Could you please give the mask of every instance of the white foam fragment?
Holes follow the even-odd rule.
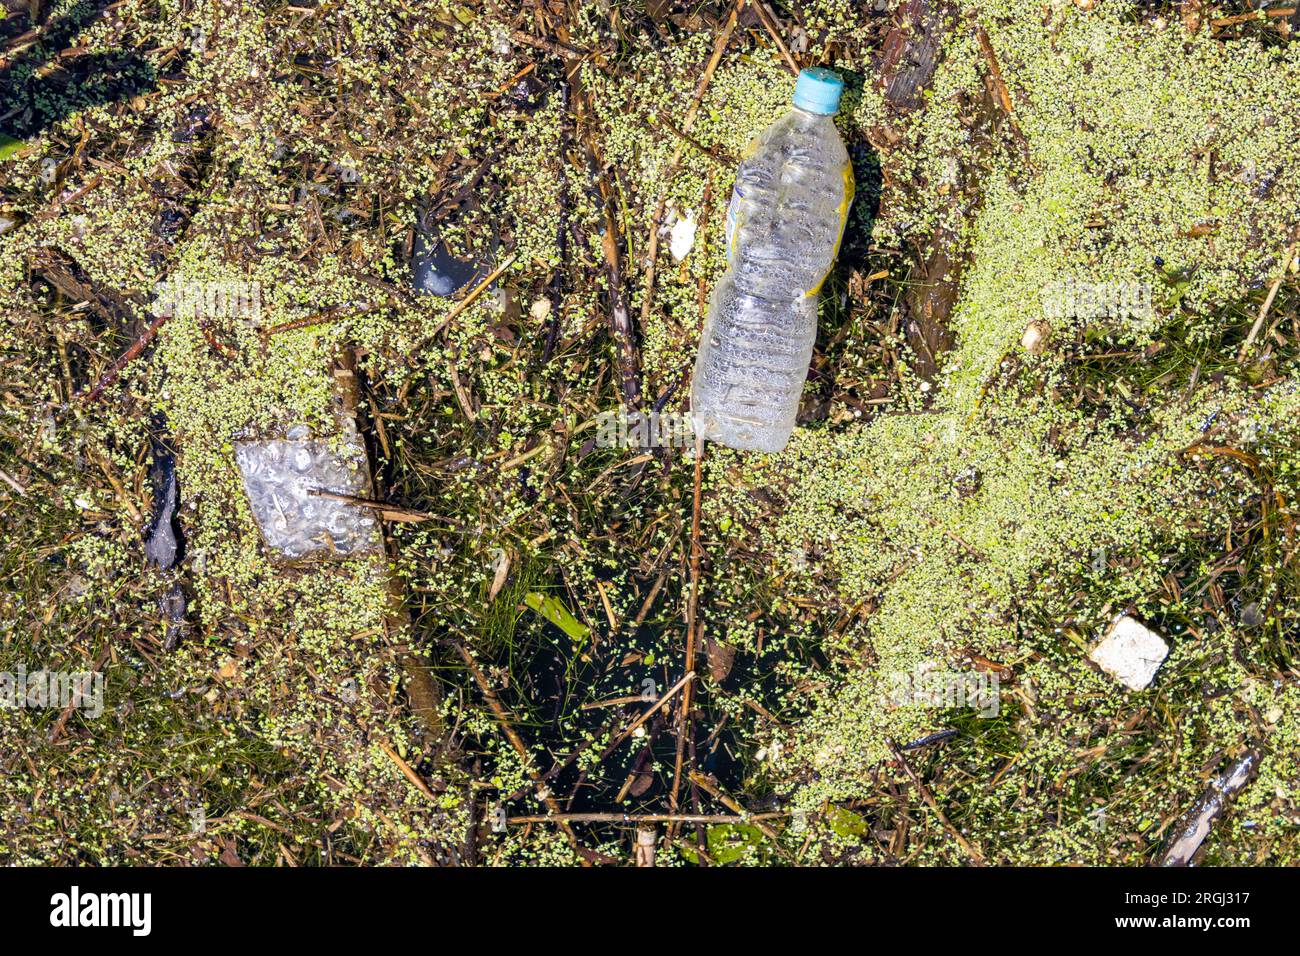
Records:
[[[1132,690],[1143,690],[1150,684],[1169,652],[1169,647],[1160,635],[1145,626],[1131,616],[1125,615],[1113,623],[1101,641],[1089,654],[1089,658],[1105,672]]]
[[[692,213],[683,218],[679,219],[672,225],[670,241],[670,251],[675,261],[680,262],[687,256],[693,247],[697,230],[697,221]]]

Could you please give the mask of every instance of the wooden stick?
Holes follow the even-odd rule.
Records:
[[[593,702],[585,703],[581,705],[580,709],[585,711],[599,709],[616,706],[621,706],[640,702],[644,699],[639,695],[629,695]]]
[[[768,824],[763,821],[767,816],[750,814],[743,806],[728,796],[707,776],[696,771],[691,771],[690,776],[691,781],[741,817],[745,822],[752,822],[773,844],[778,853],[790,861],[794,861],[793,855],[781,845],[779,834]]]
[[[57,744],[65,731],[66,726],[77,703],[84,699],[87,684],[91,682],[96,673],[101,673],[109,658],[112,648],[111,641],[106,643],[94,663],[92,672],[85,677],[71,695],[68,703],[60,715],[50,733],[50,744]]]
[[[1278,291],[1288,272],[1291,264],[1295,257],[1300,240],[1293,238],[1286,252],[1280,269],[1261,307],[1259,314],[1246,339],[1238,355],[1238,362],[1243,361],[1262,327],[1274,301]],[[1293,230],[1294,237],[1297,230]]]
[[[936,815],[942,825],[964,850],[976,866],[985,866],[986,862],[983,856],[960,832],[951,822],[939,806],[926,786],[908,762],[902,752],[893,740],[887,742],[896,762],[902,767],[917,788],[922,798]]]
[[[458,302],[431,334],[428,338],[434,338],[444,330],[446,326],[478,299],[484,291],[510,267],[516,261],[517,253],[512,253],[490,274],[484,279],[463,299]]]
[[[508,817],[505,823],[516,825],[550,823],[624,823],[632,825],[657,822],[715,824],[754,822],[757,827],[764,820],[786,818],[791,814],[782,811],[750,815],[706,814],[626,814],[610,812],[584,812]]]
[[[693,670],[688,670],[686,674],[657,700],[654,705],[645,712],[619,734],[613,742],[608,746],[607,751],[610,751],[633,733],[673,698],[679,690],[685,688],[688,694],[691,683],[696,675]]]
[[[650,709],[641,715],[630,725],[618,734],[596,759],[595,763],[599,764],[607,757],[640,726],[668,703],[679,690],[696,676],[691,671],[672,686]],[[551,779],[571,764],[582,753],[586,751],[591,744],[589,739],[580,744],[566,757],[541,776],[541,780]],[[508,795],[503,802],[510,802],[521,797],[526,793],[526,789],[520,789]]]
[[[632,768],[627,774],[623,783],[615,797],[614,803],[621,805],[626,797],[631,788],[637,779],[643,772],[647,772],[643,762],[639,758],[634,760]],[[646,749],[650,746],[647,742]]]
[[[1009,91],[1003,78],[997,58],[987,33],[982,26],[977,26],[977,38],[989,67],[992,80],[1001,105],[1008,115],[1013,114],[1014,110]]]
[[[585,58],[591,54],[586,51],[582,50],[565,43],[546,40],[534,36],[522,30],[512,30],[511,39],[561,58],[572,57],[578,57]]]
[[[486,99],[494,99],[502,95],[516,83],[524,77],[533,72],[537,66],[536,62],[530,62],[529,64],[517,72],[512,77],[499,87],[491,94],[487,94]]]
[[[695,447],[691,540],[690,577],[690,591],[688,599],[686,628],[685,667],[687,671],[693,671],[696,648],[696,623],[702,548],[700,544],[700,532],[702,485],[702,460],[704,452],[704,440],[702,435],[696,435]],[[689,713],[691,701],[691,695],[689,687],[684,694],[679,719],[673,783],[670,795],[670,807],[674,812],[677,808],[686,741],[689,735]]]
[[[327,324],[345,316],[349,317],[373,311],[374,307],[369,304],[357,307],[354,313],[351,306],[338,306],[294,320],[289,320],[257,331],[264,344],[270,338],[280,333]]]
[[[387,742],[380,742],[381,747],[389,758],[393,761],[412,784],[429,800],[435,800],[436,796],[432,790],[407,762],[401,758]]]
[[[659,574],[642,604],[633,624],[634,628],[641,626],[646,618],[657,596],[666,580],[667,574],[666,571]]]
[[[653,298],[659,231],[666,208],[668,187],[680,163],[685,147],[680,141],[665,170],[659,197],[652,218],[645,264],[645,285],[640,318],[640,328],[645,328],[648,323]],[[691,133],[700,105],[735,27],[740,9],[747,0],[735,0],[723,29],[716,40],[713,50],[699,81],[691,104],[683,121],[681,131],[687,136]]]
[[[640,727],[671,700],[681,688],[688,686],[695,676],[694,672],[688,672],[651,707],[616,736],[597,757],[593,766],[601,763],[630,736]],[[585,770],[580,773],[574,792],[579,788],[589,772]],[[630,783],[626,781],[623,789],[621,789],[616,802],[620,802]]]
[[[635,411],[641,407],[640,360],[624,287],[617,223],[613,208],[614,198],[612,189],[603,171],[603,166],[592,144],[592,165],[595,169],[598,188],[602,199],[604,226],[602,246],[608,278],[610,305],[610,327],[615,346],[622,399],[628,409]]]
[[[734,168],[737,162],[737,158],[716,147],[712,148],[706,146],[695,138],[683,132],[662,110],[655,117],[658,124],[708,158],[728,169]],[[643,128],[652,133],[656,131],[650,123],[643,123]]]
[[[1265,17],[1274,18],[1287,18],[1296,13],[1296,7],[1282,7],[1265,10],[1256,10],[1246,13],[1213,20],[1212,25],[1217,28],[1257,20],[1262,13]]]
[[[800,68],[792,56],[790,51],[780,35],[775,15],[763,0],[755,0],[751,5],[756,12],[762,24],[777,47],[779,52],[793,75],[797,76],[800,72]]]
[[[84,404],[91,404],[99,398],[107,387],[115,381],[130,362],[137,358],[155,337],[165,322],[169,319],[169,315],[158,315],[146,328],[132,345],[109,367],[92,388],[81,394],[80,399]]]
[[[514,728],[507,712],[470,653],[460,641],[454,639],[449,642],[462,658],[503,733],[522,761],[526,772],[533,781],[540,785],[543,779],[536,769],[530,753]],[[576,836],[566,822],[560,821],[559,826],[575,852],[580,848]],[[560,812],[558,801],[547,790],[542,798],[552,815]],[[588,862],[583,857],[583,866]]]
[[[410,523],[417,523],[432,520],[449,520],[438,516],[390,504],[385,502],[344,494],[331,492],[321,489],[310,489],[306,492],[310,496],[375,510],[383,520]]]
[[[0,480],[12,488],[17,495],[22,496],[26,495],[26,488],[16,479],[0,468]]]
[[[439,688],[426,665],[407,647],[397,646],[393,648],[397,662],[403,673],[411,711],[430,739],[443,739],[446,735],[439,709],[441,697]],[[384,581],[388,605],[383,618],[383,632],[388,643],[393,644],[392,638],[412,626],[404,588],[399,578],[390,572],[389,561],[395,557],[395,544],[386,535],[383,542],[383,556],[375,555],[371,560]],[[333,370],[334,390],[342,409],[342,416],[359,429],[360,425],[359,410],[361,402],[360,382],[356,370],[356,356],[353,350],[344,348],[337,356]],[[365,491],[373,495],[376,484],[370,456],[367,452],[364,457]]]

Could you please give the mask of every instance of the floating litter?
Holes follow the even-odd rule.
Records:
[[[384,547],[377,520],[368,510],[349,503],[321,496],[318,492],[364,498],[369,489],[364,448],[354,427],[345,427],[341,450],[336,443],[308,438],[305,426],[291,428],[284,439],[238,442],[234,451],[254,518],[268,547],[279,556],[288,559],[317,558],[341,558],[380,551]]]

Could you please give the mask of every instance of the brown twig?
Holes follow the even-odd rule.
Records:
[[[630,736],[656,713],[660,710],[684,687],[688,687],[695,676],[694,672],[689,672],[675,684],[650,708],[619,733],[605,748],[595,760],[593,766],[599,765]],[[582,785],[590,770],[583,770],[574,787],[574,793]],[[615,802],[621,802],[630,783],[625,783]],[[629,782],[633,776],[628,777]]]
[[[662,110],[655,117],[658,123],[679,139],[691,146],[704,156],[729,169],[734,168],[738,162],[737,158],[719,147],[707,147],[697,139],[681,130]],[[642,125],[650,132],[656,132],[650,124],[646,123]]]
[[[20,483],[17,479],[10,475],[2,469],[0,469],[0,480],[6,484],[19,496],[25,496],[27,492],[26,487]]]
[[[420,793],[430,800],[436,800],[436,795],[428,785],[405,760],[403,760],[387,742],[380,742],[380,746],[386,754]]]
[[[68,270],[52,262],[37,269],[37,273],[60,292],[77,302],[87,302],[107,323],[124,325],[132,322],[133,314],[129,304],[119,294],[108,292],[101,292],[77,280]]]
[[[947,32],[947,21],[956,15],[953,4],[936,0],[908,0],[896,12],[894,25],[886,35],[874,63],[875,81],[885,100],[896,112],[905,113],[924,105],[924,91],[931,85],[938,66]]]
[[[794,861],[793,855],[781,845],[778,832],[763,820],[768,816],[764,814],[751,814],[736,801],[724,793],[711,778],[693,770],[690,774],[691,781],[712,796],[747,822],[753,823],[772,843],[777,852],[790,861]]]
[[[698,601],[701,557],[700,531],[702,488],[702,462],[705,444],[702,435],[696,435],[695,450],[691,533],[690,582],[686,619],[685,669],[689,672],[694,670],[695,663]],[[677,808],[686,742],[689,736],[691,695],[689,687],[683,695],[679,718],[673,782],[670,794],[670,807],[674,812]]]
[[[551,360],[558,342],[564,314],[564,292],[567,284],[568,270],[561,268],[555,270],[549,286],[551,309],[545,342],[540,361],[543,366]],[[559,131],[558,160],[563,165],[572,154],[571,144],[576,134],[576,123],[575,98],[570,95],[570,83],[562,82],[558,90],[563,116]],[[571,220],[569,190],[562,190],[555,228],[556,242],[559,262],[567,262],[569,257],[568,242]]]
[[[518,254],[512,253],[490,274],[485,278],[463,299],[459,301],[434,330],[430,338],[436,337],[451,322],[478,299],[486,289],[502,275],[516,260]]]
[[[377,511],[383,520],[407,523],[417,523],[434,520],[456,523],[450,519],[420,511],[400,507],[386,502],[319,489],[308,489],[307,495]]]
[[[464,662],[503,733],[522,761],[527,775],[540,787],[543,781],[526,746],[514,728],[507,711],[466,647],[459,640],[451,640],[450,643]],[[559,803],[548,790],[543,790],[542,800],[553,815],[560,813]],[[568,823],[560,820],[560,827],[566,838],[576,852],[579,848],[578,840]],[[584,856],[583,863],[587,863]]]
[[[983,26],[977,26],[976,33],[982,52],[989,67],[991,78],[1000,103],[1006,113],[1010,115],[1014,113],[1014,107],[989,36]]]
[[[763,26],[777,47],[780,54],[793,75],[797,76],[800,72],[800,68],[780,35],[779,25],[774,14],[763,0],[753,0],[751,6],[757,14]]]
[[[478,299],[487,288],[494,282],[516,261],[517,253],[512,253],[491,273],[479,283],[462,299],[457,303],[432,332],[418,343],[412,351],[419,351],[427,343],[438,336],[450,323]]]
[[[653,300],[659,231],[666,209],[668,187],[676,172],[685,149],[684,143],[679,143],[665,169],[659,196],[652,217],[645,263],[644,289],[640,320],[642,329],[647,326]],[[714,45],[712,53],[699,80],[690,106],[682,122],[681,131],[687,135],[691,133],[699,108],[736,25],[739,12],[746,0],[736,0]]]
[[[660,572],[643,602],[633,623],[633,628],[639,628],[644,622],[667,578],[667,571]]]
[[[510,803],[523,797],[539,783],[543,783],[554,778],[570,766],[581,754],[586,752],[594,744],[594,739],[588,738],[579,743],[566,757],[557,761],[535,781],[530,784],[519,788],[503,797],[500,801],[502,805]]]
[[[1216,19],[1210,22],[1216,28],[1254,21],[1262,16],[1270,18],[1287,18],[1296,13],[1297,7],[1282,7],[1265,10],[1254,10],[1248,13],[1233,15],[1228,17]]]
[[[688,694],[695,675],[694,670],[688,670],[686,674],[658,699],[655,704],[642,714],[618,735],[608,746],[602,758],[610,752],[670,701],[680,689],[686,688],[684,693]]]
[[[582,812],[508,817],[505,822],[514,825],[556,823],[563,825],[570,823],[625,823],[633,825],[658,822],[677,823],[721,824],[751,822],[758,826],[765,820],[786,818],[791,814],[781,811],[747,815],[742,812],[736,815],[720,814],[625,814],[610,812]]]
[[[102,649],[95,662],[92,673],[86,676],[71,695],[68,703],[60,715],[51,731],[49,740],[51,744],[57,744],[63,735],[64,731],[74,709],[83,700],[87,684],[92,680],[95,673],[101,672],[106,664],[112,649],[111,641]]]
[[[936,815],[942,825],[964,850],[976,866],[985,866],[986,862],[983,856],[960,832],[952,823],[934,799],[928,788],[913,769],[900,749],[894,741],[888,740],[888,745],[896,762],[906,773],[916,787],[924,801]]]
[[[405,679],[405,687],[412,712],[430,738],[439,739],[445,736],[440,710],[440,691],[427,665],[405,645],[394,646],[395,656]],[[384,542],[384,555],[375,557],[376,569],[386,581],[387,609],[383,619],[383,628],[386,639],[401,634],[412,624],[405,602],[405,591],[400,579],[389,571],[389,560],[395,557],[395,544],[387,537]],[[356,368],[356,355],[351,349],[345,349],[338,355],[333,372],[335,389],[345,418],[359,428],[360,384]],[[373,494],[375,482],[368,453],[365,457],[365,490]]]
[[[146,328],[137,339],[104,373],[93,387],[78,397],[85,404],[91,404],[99,398],[107,387],[115,381],[130,362],[137,358],[155,337],[170,316],[166,315],[158,315]]]
[[[62,208],[83,198],[92,191],[99,187],[104,181],[103,173],[97,173],[87,183],[70,193],[58,197],[47,207],[38,212],[32,222],[38,222],[55,217]]]
[[[1285,254],[1279,271],[1262,305],[1258,316],[1241,348],[1238,357],[1238,362],[1244,361],[1263,325],[1275,299],[1281,285],[1288,273],[1291,263],[1295,259],[1300,240],[1296,236],[1300,229],[1292,229],[1293,238]]]
[[[264,344],[273,336],[286,332],[327,324],[345,316],[365,313],[373,310],[375,306],[367,305],[359,306],[354,313],[351,306],[338,306],[297,319],[286,321],[257,331]]]
[[[585,711],[625,705],[642,702],[643,698],[639,695],[626,695],[598,701],[585,703],[581,705],[580,709]]]
[[[614,195],[593,142],[588,145],[603,206],[604,228],[602,247],[608,279],[610,303],[610,327],[615,346],[623,402],[629,410],[639,409],[641,402],[640,367],[639,354],[624,287],[618,226],[613,207]]]
[[[512,30],[511,39],[561,58],[574,57],[584,58],[590,55],[588,52],[565,43],[546,40],[537,37],[522,30]]]
[[[598,765],[612,753],[629,736],[669,702],[679,690],[696,676],[690,671],[667,691],[645,712],[624,729],[610,742],[596,759],[593,765]],[[572,764],[574,760],[591,746],[593,741],[589,739],[580,744],[566,757],[541,776],[540,781],[551,779]],[[521,788],[508,795],[503,802],[507,803],[520,798],[527,792],[527,788]]]
[[[652,745],[648,742],[644,746],[639,756],[634,760],[631,768],[625,778],[624,782],[615,796],[614,800],[615,804],[622,804],[632,787],[642,775],[649,775],[650,771],[645,767],[652,752]]]
[[[931,87],[953,23],[957,22],[958,12],[952,0],[908,0],[900,8],[874,62],[875,82],[894,117],[871,128],[868,137],[888,163],[890,152],[905,142],[905,116],[926,107],[925,91]],[[956,252],[958,238],[942,224],[936,226],[924,247],[916,250],[917,271],[907,285],[902,314],[906,342],[915,357],[913,366],[919,378],[929,381],[937,376],[939,356],[951,348],[955,339],[946,325],[957,298],[962,262]],[[966,191],[960,188],[949,192],[948,202],[953,202]]]

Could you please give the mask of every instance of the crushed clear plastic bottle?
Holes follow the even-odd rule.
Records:
[[[778,452],[786,446],[793,429],[816,338],[819,291],[835,260],[854,193],[853,168],[833,120],[844,84],[834,71],[818,68],[802,71],[797,82],[792,108],[752,142],[742,158],[727,215],[728,269],[713,292],[700,343],[691,389],[692,420],[697,435],[736,449]]]

